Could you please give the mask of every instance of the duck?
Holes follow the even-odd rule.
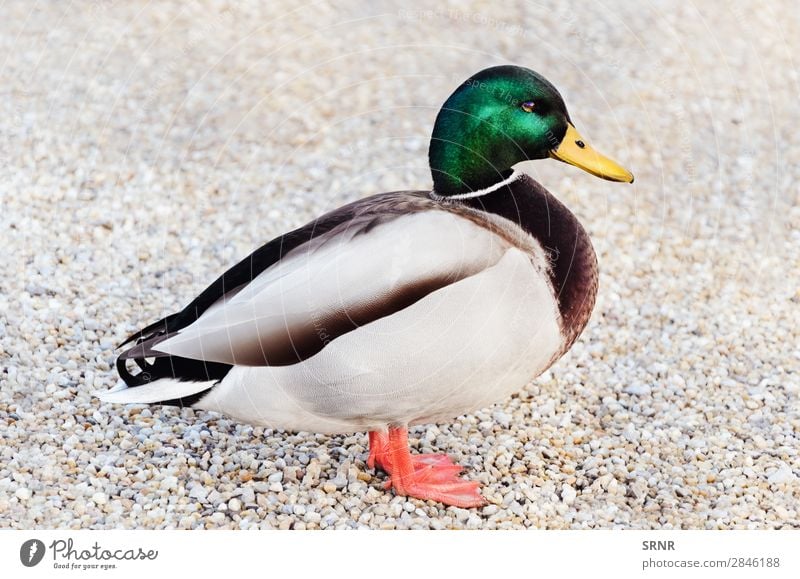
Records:
[[[131,334],[117,359],[118,385],[98,395],[107,403],[176,405],[221,413],[242,422],[277,430],[340,434],[368,432],[367,468],[386,471],[385,489],[404,496],[468,509],[486,504],[478,482],[463,479],[462,468],[446,454],[411,454],[407,432],[410,426],[449,422],[503,400],[521,390],[567,352],[585,328],[594,307],[598,286],[598,261],[589,236],[573,212],[520,167],[533,160],[557,159],[606,180],[633,183],[632,173],[591,147],[575,128],[559,91],[541,75],[522,66],[503,65],[484,69],[457,86],[436,115],[428,153],[433,188],[380,193],[349,203],[270,241],[227,270],[182,309]]]

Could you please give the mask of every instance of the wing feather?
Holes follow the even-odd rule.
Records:
[[[318,352],[334,339],[361,326],[401,310],[436,290],[477,273],[497,263],[508,246],[507,242],[487,229],[455,213],[442,210],[429,210],[408,214],[393,214],[361,223],[358,227],[345,223],[320,236],[261,273],[250,282],[208,309],[193,323],[151,347],[166,354],[199,360],[254,366],[294,364]]]

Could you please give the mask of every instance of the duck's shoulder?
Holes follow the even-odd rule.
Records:
[[[597,259],[590,237],[576,216],[550,192],[528,175],[523,173],[504,187],[486,195],[470,199],[464,204],[471,208],[512,222],[538,243],[545,252],[549,266],[549,273],[561,314],[566,351],[578,337],[588,321],[595,303],[599,278]]]

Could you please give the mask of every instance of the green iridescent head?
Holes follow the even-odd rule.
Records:
[[[611,180],[632,182],[633,175],[586,145],[572,124],[562,97],[554,86],[539,74],[526,68],[506,65],[485,69],[464,82],[447,100],[437,116],[430,144],[429,157],[435,193],[445,196],[462,194],[487,188],[511,175],[513,165],[523,161],[553,157],[580,167],[598,176]]]

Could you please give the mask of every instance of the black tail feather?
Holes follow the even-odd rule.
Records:
[[[152,338],[160,335],[169,333],[171,331],[175,331],[175,328],[170,328],[174,323],[180,314],[180,312],[172,314],[153,323],[139,330],[131,335],[119,345],[122,347],[136,340],[142,341],[146,338]]]
[[[116,360],[116,365],[119,375],[129,387],[140,386],[164,378],[169,378],[184,381],[206,382],[211,381],[218,382],[224,378],[233,366],[229,364],[179,357],[155,351],[151,347],[176,332],[168,327],[178,314],[174,314],[146,327],[129,337],[122,345],[135,341],[134,345],[121,353]],[[191,406],[208,392],[211,388],[186,397],[162,401],[161,405]],[[127,361],[132,359],[140,371],[134,375],[128,367]],[[146,358],[155,358],[154,362],[148,362]]]

